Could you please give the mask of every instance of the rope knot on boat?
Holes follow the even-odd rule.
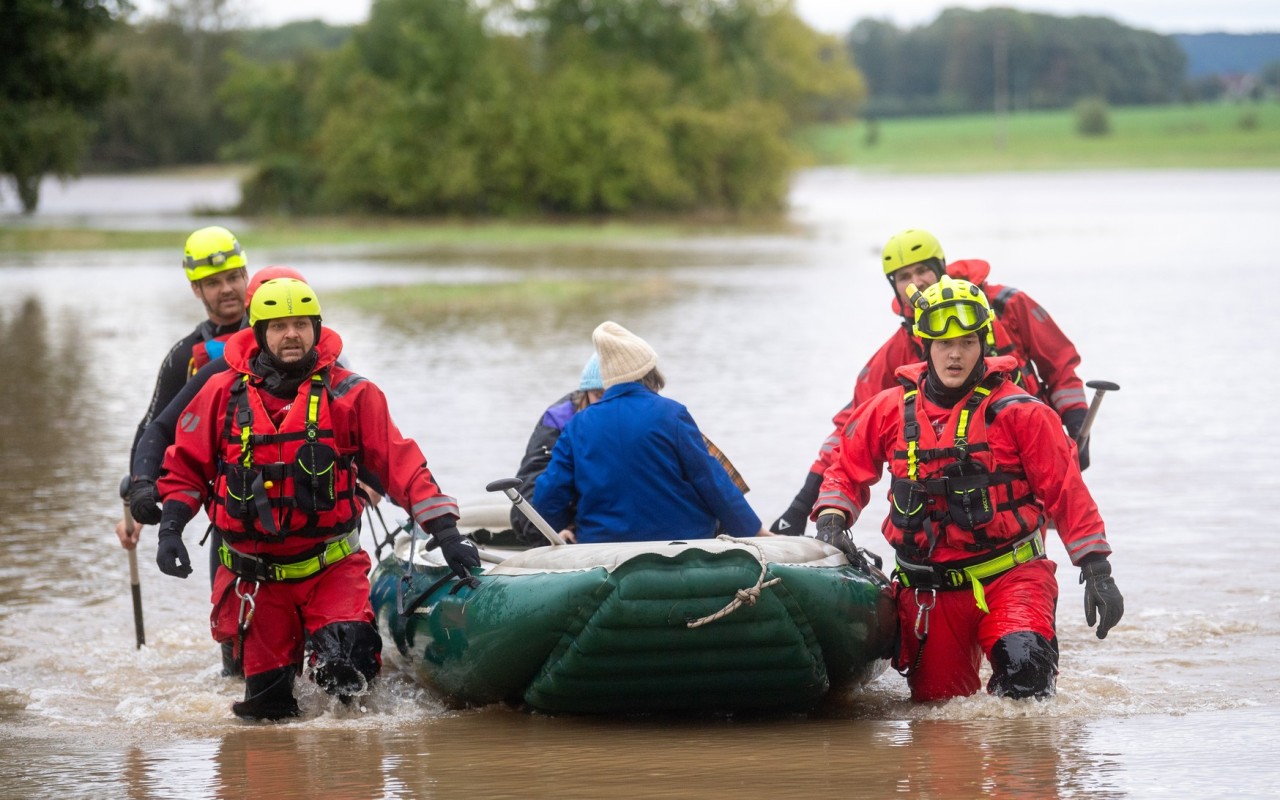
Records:
[[[750,547],[755,550],[757,560],[760,564],[761,570],[756,582],[753,586],[737,590],[734,599],[722,609],[710,615],[686,623],[687,628],[696,628],[725,617],[744,605],[754,606],[758,600],[763,589],[770,587],[781,582],[781,578],[776,577],[766,582],[767,565],[764,559],[763,552],[756,544],[738,540],[733,537],[722,534],[716,538]]]

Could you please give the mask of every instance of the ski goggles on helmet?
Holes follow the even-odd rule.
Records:
[[[956,338],[979,331],[987,326],[989,319],[989,311],[978,303],[967,301],[954,301],[950,303],[932,306],[927,309],[917,309],[915,322],[916,334],[931,339]]]

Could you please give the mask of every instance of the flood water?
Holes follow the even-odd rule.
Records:
[[[1270,236],[1280,212],[1280,172],[1109,172],[951,177],[895,177],[818,169],[798,175],[792,192],[792,231],[518,251],[497,246],[414,252],[256,248],[248,225],[240,235],[254,267],[284,262],[304,270],[322,298],[339,287],[566,276],[664,281],[676,290],[660,301],[561,312],[536,307],[504,319],[383,320],[325,300],[326,323],[342,334],[351,367],[383,387],[400,428],[420,442],[443,489],[467,502],[482,499],[485,482],[513,474],[541,410],[575,384],[596,322],[611,317],[645,337],[659,353],[669,389],[734,461],[752,488],[748,499],[767,524],[789,503],[863,363],[896,326],[877,256],[884,238],[903,227],[922,226],[937,234],[950,258],[987,258],[995,281],[1028,291],[1054,316],[1083,352],[1082,377],[1117,381],[1096,422],[1088,482],[1106,519],[1127,616],[1104,642],[1085,628],[1077,579],[1056,539],[1049,552],[1059,562],[1061,673],[1057,698],[1041,703],[970,697],[938,706],[913,706],[894,672],[804,718],[703,720],[550,718],[501,707],[451,710],[389,663],[378,689],[358,708],[344,708],[303,687],[303,721],[277,726],[244,725],[228,711],[243,684],[223,677],[207,629],[208,599],[203,570],[184,582],[158,574],[151,528],[139,549],[148,645],[134,649],[127,560],[110,530],[121,509],[114,493],[161,358],[201,317],[178,268],[189,206],[170,215],[141,198],[157,187],[176,204],[201,198],[146,181],[74,186],[33,224],[107,220],[122,206],[175,229],[173,251],[0,255],[0,543],[0,795],[18,797],[709,797],[905,796],[920,797],[1274,797],[1280,744],[1280,602],[1280,528],[1269,506],[1280,493],[1272,419],[1280,386],[1280,341],[1270,330],[1280,263]],[[876,512],[853,528],[859,543],[887,556]],[[186,536],[196,561],[201,520]]]

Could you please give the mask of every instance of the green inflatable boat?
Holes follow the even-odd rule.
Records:
[[[894,637],[895,610],[887,579],[877,569],[868,574],[850,566],[841,551],[808,537],[785,537],[549,546],[505,553],[488,552],[477,588],[458,584],[437,554],[403,533],[372,575],[372,601],[382,635],[396,646],[404,666],[454,704],[474,705],[505,701],[545,713],[660,713],[807,712],[831,692],[858,686],[885,669]]]

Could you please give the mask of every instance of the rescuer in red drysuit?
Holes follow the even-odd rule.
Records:
[[[1052,410],[1010,380],[1017,361],[1008,356],[982,357],[991,340],[991,309],[981,291],[970,282],[945,277],[922,292],[908,290],[918,312],[914,332],[924,341],[926,362],[898,369],[899,386],[880,393],[856,409],[846,427],[833,464],[826,472],[813,513],[819,539],[856,554],[846,529],[857,519],[888,462],[890,512],[881,529],[896,553],[895,581],[901,642],[894,665],[906,675],[913,701],[931,701],[972,694],[980,689],[979,666],[984,654],[993,668],[987,691],[1008,698],[1047,697],[1054,692],[1058,658],[1055,625],[1057,596],[1056,565],[1046,557],[1043,536],[1046,514],[1052,515],[1072,564],[1081,568],[1087,621],[1102,639],[1123,615],[1123,599],[1112,578],[1104,524],[1077,467],[1075,448]]]

